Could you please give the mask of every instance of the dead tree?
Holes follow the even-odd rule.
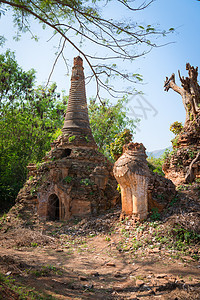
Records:
[[[188,167],[187,170],[185,177],[186,184],[187,183],[192,183],[194,180],[195,179],[194,168],[195,163],[199,162],[200,160],[200,152],[198,152],[196,156],[192,161]]]
[[[197,81],[198,73],[198,67],[195,68],[188,63],[186,65],[186,70],[188,70],[188,77],[185,77],[180,75],[180,71],[178,69],[178,72],[182,87],[179,87],[175,82],[175,74],[173,73],[170,78],[166,77],[166,79],[164,83],[164,90],[167,91],[171,88],[176,92],[180,94],[182,97],[183,104],[186,111],[186,118],[185,125],[189,123],[191,121],[196,120],[197,115],[200,111],[200,87]]]

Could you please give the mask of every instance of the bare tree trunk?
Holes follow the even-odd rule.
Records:
[[[193,165],[197,162],[200,161],[200,151],[195,158],[196,159],[193,159],[188,168],[186,174],[185,179],[186,183],[192,183],[195,178]]]
[[[165,91],[167,91],[171,88],[176,92],[180,94],[182,97],[183,104],[186,111],[186,117],[185,126],[189,122],[195,120],[197,115],[200,111],[200,87],[197,81],[198,73],[198,67],[195,68],[188,63],[186,65],[186,70],[188,70],[188,73],[189,77],[185,77],[180,75],[180,71],[178,71],[178,72],[182,87],[179,87],[175,82],[175,76],[173,73],[169,80],[167,76],[164,85]]]

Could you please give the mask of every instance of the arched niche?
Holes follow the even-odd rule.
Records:
[[[55,194],[51,194],[48,199],[48,219],[52,221],[60,220],[60,202],[58,196]]]

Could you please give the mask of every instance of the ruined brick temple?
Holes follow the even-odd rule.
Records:
[[[74,65],[72,70],[71,85],[67,110],[61,136],[51,144],[51,150],[44,158],[42,163],[38,166],[34,164],[28,165],[29,174],[29,178],[18,194],[17,201],[23,203],[32,207],[39,217],[45,220],[67,220],[73,216],[94,215],[115,205],[119,195],[116,189],[117,183],[113,175],[113,166],[98,150],[92,134],[89,122],[87,105],[85,87],[85,83],[82,60],[79,56],[74,59]]]
[[[200,181],[200,87],[197,80],[198,76],[198,67],[195,68],[188,63],[186,65],[186,69],[188,72],[188,77],[181,76],[179,71],[179,77],[181,84],[180,88],[175,82],[175,73],[169,79],[167,77],[164,85],[165,91],[172,89],[176,92],[182,97],[182,101],[186,112],[186,119],[184,125],[180,131],[172,141],[173,148],[173,152],[168,156],[164,163],[163,168],[166,177],[170,179],[177,185],[184,183],[191,183],[195,181],[198,182]]]

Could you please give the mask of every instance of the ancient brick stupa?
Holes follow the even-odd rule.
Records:
[[[82,59],[79,56],[74,59],[74,65],[72,70],[71,85],[67,110],[64,125],[62,130],[63,134],[55,141],[51,145],[52,149],[44,158],[38,169],[33,163],[28,166],[29,172],[29,179],[19,193],[17,200],[18,202],[25,203],[33,208],[40,218],[47,220],[67,220],[73,216],[95,215],[99,212],[107,209],[115,205],[119,195],[116,190],[117,184],[113,176],[112,170],[113,166],[98,150],[92,134],[89,122],[85,88],[85,84]]]

